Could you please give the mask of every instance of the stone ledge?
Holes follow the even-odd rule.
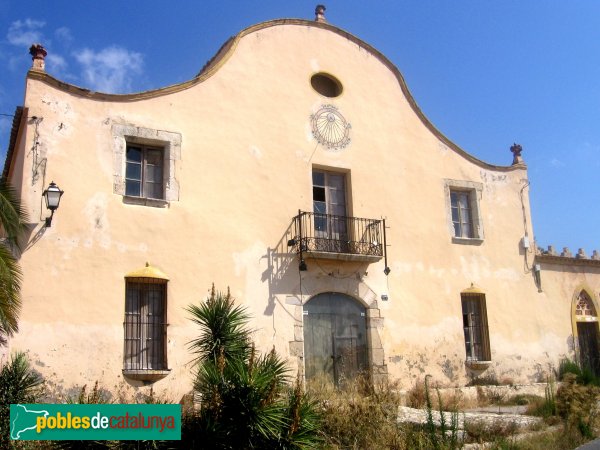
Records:
[[[142,369],[144,370],[127,369],[123,369],[122,372],[125,377],[135,380],[142,381],[148,381],[150,382],[157,381],[165,377],[170,373],[170,369],[162,370]]]
[[[505,425],[514,424],[518,430],[540,424],[544,418],[514,414],[480,413],[470,412],[462,412],[458,411],[458,429],[464,429],[466,423],[480,423],[486,425],[491,425],[500,423]],[[425,410],[400,406],[398,409],[398,422],[403,423],[410,423],[419,425],[427,423],[427,411]],[[440,425],[440,411],[432,411],[433,420],[436,425]],[[447,424],[451,422],[451,418],[452,412],[444,411],[444,417]]]
[[[124,195],[122,201],[126,204],[146,206],[162,208],[169,207],[169,202],[165,200],[161,199],[155,199],[143,197],[139,197],[129,196]]]

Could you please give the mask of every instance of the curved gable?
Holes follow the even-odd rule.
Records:
[[[228,40],[224,44],[193,79],[180,83],[152,90],[128,94],[111,94],[92,91],[61,81],[42,71],[32,70],[28,71],[28,78],[39,80],[65,92],[94,100],[118,102],[134,102],[158,97],[184,91],[204,82],[217,73],[235,53],[241,41],[246,37],[270,28],[284,26],[296,26],[314,28],[326,30],[346,39],[357,46],[359,50],[365,50],[387,68],[394,76],[407,102],[422,124],[438,139],[449,148],[467,160],[482,168],[498,171],[509,171],[526,168],[524,163],[514,164],[510,166],[501,166],[489,164],[468,153],[453,142],[432,124],[418,106],[407,85],[401,73],[395,65],[381,53],[373,47],[350,33],[327,23],[298,19],[277,19],[250,26]]]

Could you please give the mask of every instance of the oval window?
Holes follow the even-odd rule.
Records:
[[[343,89],[342,84],[336,78],[331,75],[323,73],[316,73],[311,78],[311,85],[315,91],[324,96],[329,97],[337,97],[342,94]]]

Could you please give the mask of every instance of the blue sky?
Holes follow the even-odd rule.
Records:
[[[511,164],[510,146],[514,141],[524,146],[523,156],[529,170],[531,204],[536,241],[542,246],[569,247],[573,253],[582,246],[588,254],[600,246],[600,2],[591,0],[565,1],[395,1],[369,2],[350,0],[325,1],[327,21],[363,39],[387,56],[401,70],[417,103],[434,125],[461,147],[486,162],[503,165]],[[229,36],[252,24],[280,17],[313,18],[316,1],[224,0],[217,2],[182,0],[174,1],[127,1],[77,2],[62,0],[0,1],[0,114],[13,114],[15,106],[22,104],[25,75],[31,63],[28,49],[32,42],[42,42],[48,50],[47,71],[60,79],[90,89],[108,92],[132,92],[160,87],[191,79]],[[0,151],[3,160],[8,145],[11,117],[0,116]]]

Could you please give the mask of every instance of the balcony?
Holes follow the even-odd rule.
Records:
[[[385,231],[384,220],[369,219],[299,211],[298,215],[294,217],[291,229],[293,238],[288,241],[289,246],[295,248],[301,260],[305,257],[350,261],[377,262],[385,256]]]

